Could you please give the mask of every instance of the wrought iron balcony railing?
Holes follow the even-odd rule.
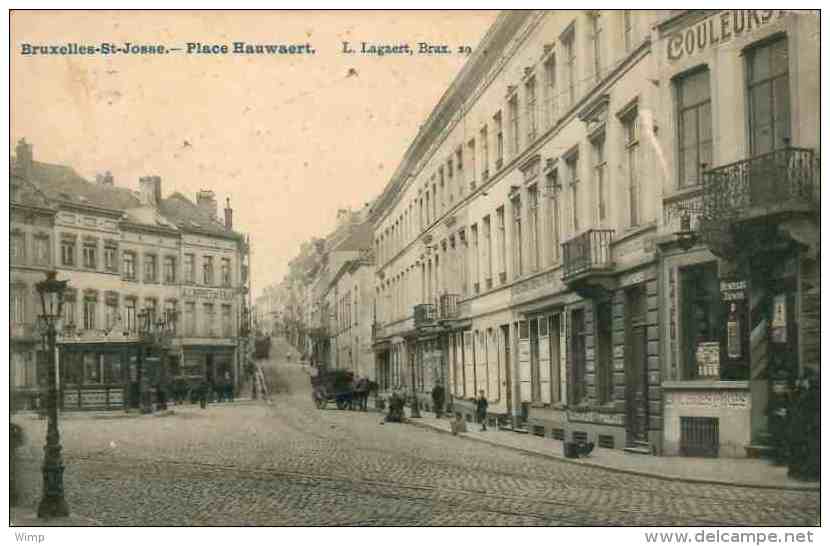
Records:
[[[435,304],[416,304],[413,313],[415,326],[417,327],[431,323],[435,321],[437,312]]]
[[[703,216],[708,220],[724,220],[733,221],[753,208],[785,205],[789,203],[800,203],[809,204],[817,202],[817,182],[819,166],[813,150],[790,147],[712,169],[703,173]]]
[[[608,229],[592,229],[577,236],[562,244],[563,256],[563,279],[567,279],[586,272],[597,269],[608,269],[613,266],[611,246],[614,230]]]
[[[439,319],[444,320],[457,318],[459,315],[458,300],[459,302],[459,295],[455,294],[442,294],[439,299]]]

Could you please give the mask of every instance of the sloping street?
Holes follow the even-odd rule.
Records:
[[[166,415],[131,417],[119,413],[112,416],[64,415],[61,424],[66,469],[65,478],[67,500],[73,513],[91,518],[105,525],[715,525],[810,525],[818,522],[818,493],[694,484],[653,479],[543,459],[403,424],[381,424],[380,414],[315,409],[311,401],[308,376],[296,353],[280,340],[275,340],[271,359],[265,363],[280,379],[282,392],[275,393],[271,403],[249,401],[211,405],[204,411],[197,405],[178,406]],[[41,448],[46,423],[29,414],[14,417],[26,430],[27,442],[22,451],[23,508],[33,508],[39,499]]]

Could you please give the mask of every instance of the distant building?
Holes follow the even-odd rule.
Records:
[[[12,237],[26,249],[31,247],[38,257],[21,252],[13,261],[13,268],[30,272],[14,276],[13,283],[21,294],[32,296],[34,270],[58,269],[58,278],[69,280],[70,289],[65,298],[63,322],[59,337],[61,403],[64,408],[117,408],[136,404],[137,391],[142,380],[154,388],[181,379],[194,383],[203,379],[219,382],[227,378],[239,381],[240,343],[248,289],[247,243],[242,235],[232,230],[232,211],[228,206],[224,223],[217,218],[215,208],[193,203],[179,193],[163,199],[160,176],[142,177],[139,192],[116,186],[109,172],[90,183],[68,167],[34,161],[30,143],[19,142],[11,178],[19,204],[13,208],[32,217],[34,195],[44,200],[49,207],[38,213],[38,229],[12,228]],[[152,346],[141,336],[143,316],[154,323],[168,319],[168,329],[177,321],[164,346]],[[39,311],[35,300],[25,301],[18,330],[27,332]],[[39,369],[32,363],[18,359],[25,369],[27,388],[38,381]],[[49,251],[41,250],[42,240],[48,240]]]

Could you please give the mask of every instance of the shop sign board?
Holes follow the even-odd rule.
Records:
[[[722,301],[727,302],[746,300],[746,292],[747,284],[745,280],[722,280],[720,283],[720,289]]]
[[[183,298],[203,300],[214,300],[233,301],[233,291],[213,288],[205,288],[187,287],[182,290]]]

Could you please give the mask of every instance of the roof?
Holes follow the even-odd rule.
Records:
[[[364,249],[372,248],[373,244],[373,229],[370,222],[365,222],[360,224],[353,226],[349,235],[332,250],[337,251],[363,250]]]
[[[122,187],[91,182],[83,178],[72,167],[33,161],[30,170],[25,177],[20,177],[13,168],[11,175],[31,183],[49,200],[59,202],[100,208],[122,213],[122,218],[132,224],[150,226],[165,229],[178,229],[184,231],[237,239],[244,238],[241,234],[225,228],[224,224],[200,208],[192,201],[177,191],[161,201],[157,210],[142,203],[138,192]]]
[[[159,205],[159,211],[163,217],[169,220],[178,228],[184,231],[201,233],[242,239],[242,235],[226,228],[223,223],[216,219],[199,207],[192,201],[179,192],[175,192],[168,197],[163,199]]]
[[[390,209],[398,194],[418,164],[429,152],[433,143],[442,129],[450,125],[458,112],[463,112],[465,103],[500,60],[521,27],[534,15],[531,10],[509,10],[501,13],[482,39],[471,56],[451,83],[413,139],[390,180],[373,205],[370,216],[373,222],[382,217],[386,211]]]
[[[52,200],[61,201],[116,210],[123,210],[139,206],[141,201],[134,192],[128,189],[88,182],[70,167],[33,161],[31,172],[28,178],[37,185],[46,197]]]

